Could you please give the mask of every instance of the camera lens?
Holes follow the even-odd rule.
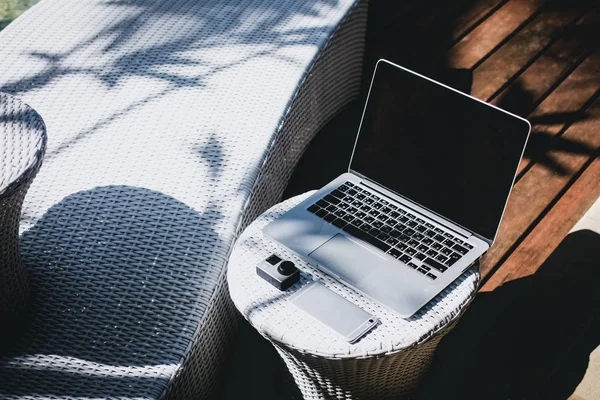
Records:
[[[283,261],[278,267],[277,269],[280,274],[285,275],[289,275],[293,273],[297,270],[293,262],[289,261]]]

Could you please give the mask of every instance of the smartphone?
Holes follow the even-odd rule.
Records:
[[[327,326],[342,336],[350,343],[354,343],[371,329],[378,324],[379,320],[375,317],[354,304],[329,289],[319,282],[315,281],[305,286],[291,297],[290,301],[296,306],[323,324]]]

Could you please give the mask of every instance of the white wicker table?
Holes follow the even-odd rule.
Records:
[[[304,398],[313,399],[319,398],[356,399],[368,398],[379,399],[408,394],[415,388],[427,370],[439,341],[453,326],[475,295],[480,276],[478,267],[471,268],[445,290],[410,319],[403,319],[381,306],[333,280],[262,234],[262,227],[310,195],[310,192],[276,205],[262,215],[246,229],[236,244],[229,262],[228,279],[230,294],[236,307],[259,333],[271,341],[286,364],[297,387]],[[355,344],[349,344],[332,331],[305,315],[287,300],[292,294],[311,281],[319,279],[329,288],[378,317],[381,323]],[[301,281],[285,292],[281,292],[260,278],[255,271],[255,265],[273,253],[294,262],[301,271]]]
[[[17,336],[26,318],[26,313],[29,297],[29,288],[26,269],[21,260],[19,237],[19,223],[24,197],[42,163],[47,141],[45,125],[38,113],[17,98],[5,93],[0,93],[0,348],[9,345],[10,340]]]

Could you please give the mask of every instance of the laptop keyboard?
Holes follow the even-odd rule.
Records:
[[[438,228],[406,210],[392,204],[373,193],[350,182],[346,182],[307,208],[313,214],[356,237],[369,243],[433,280],[455,263],[473,247],[450,233]]]

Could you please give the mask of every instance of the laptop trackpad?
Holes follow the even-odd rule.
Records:
[[[350,284],[356,285],[381,266],[381,262],[386,260],[384,257],[346,237],[342,234],[338,234],[308,255],[328,270],[337,275],[342,279]]]

